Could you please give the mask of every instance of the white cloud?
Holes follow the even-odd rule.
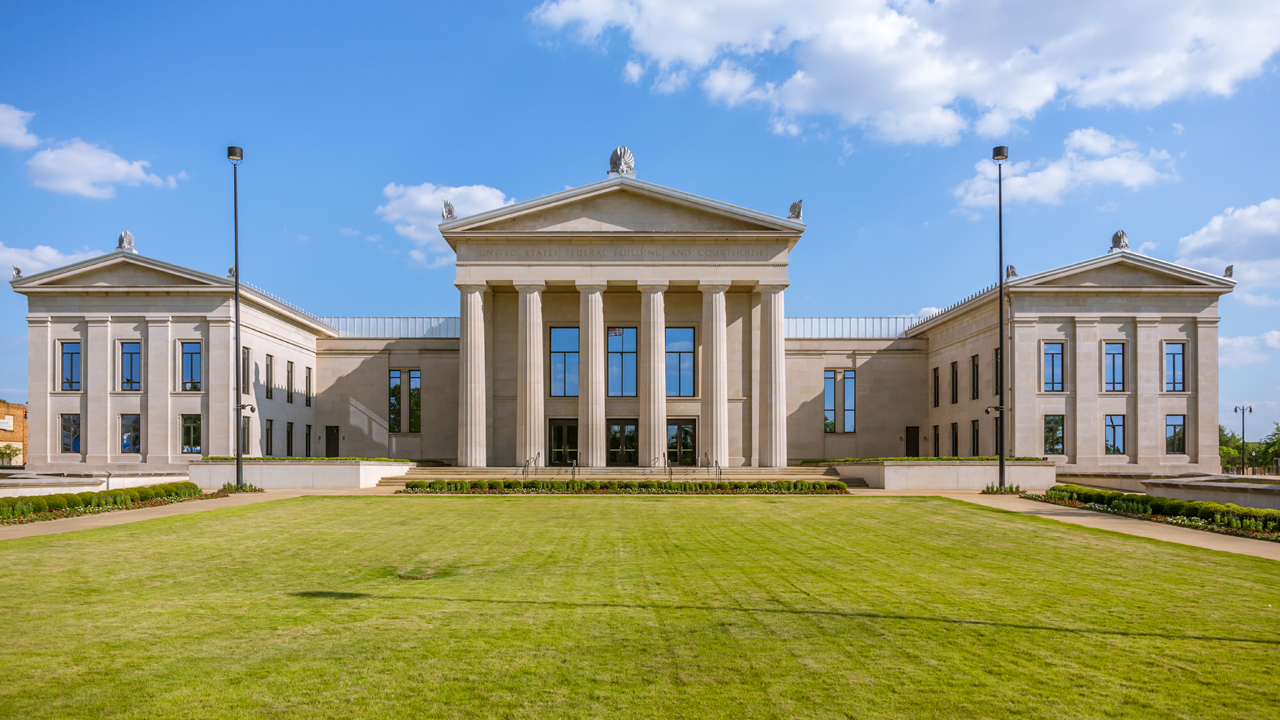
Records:
[[[26,150],[34,147],[39,143],[38,138],[27,130],[26,124],[34,117],[34,113],[26,112],[7,104],[0,104],[0,145],[19,150]]]
[[[1233,338],[1219,337],[1219,362],[1223,367],[1230,368],[1270,360],[1269,350],[1280,350],[1280,331],[1272,330],[1257,336],[1241,336]]]
[[[626,82],[633,84],[638,83],[645,71],[643,65],[634,61],[628,61],[624,67],[623,75]]]
[[[908,316],[910,317],[922,317],[920,318],[930,317],[942,311],[942,308],[929,306],[927,307],[923,307],[915,313]]]
[[[776,61],[771,72],[757,71],[754,100],[769,105],[776,116],[830,115],[892,142],[955,142],[963,131],[1002,136],[1050,102],[1089,107],[1150,108],[1175,99],[1203,95],[1231,96],[1241,81],[1257,75],[1280,46],[1280,4],[1241,0],[1176,0],[1115,3],[1108,0],[1082,0],[1072,3],[1010,3],[993,0],[959,2],[920,0],[603,0],[546,0],[532,12],[533,21],[596,46],[615,30],[626,35],[636,58],[659,69],[658,92],[671,92],[682,84],[660,80],[690,73],[713,101],[722,102],[719,84],[704,81],[725,62]]]
[[[1147,241],[1142,243],[1136,248],[1136,252],[1140,254],[1148,255],[1158,247],[1159,243]]]
[[[361,231],[353,228],[339,227],[338,232],[344,236],[353,237],[361,235]]]
[[[148,184],[157,187],[176,187],[178,179],[187,179],[186,172],[164,178],[145,172],[150,163],[144,160],[128,161],[108,150],[76,138],[38,152],[26,163],[34,183],[38,187],[60,193],[81,195],[98,199],[109,199],[115,196],[115,184],[134,186]]]
[[[12,265],[21,268],[23,275],[28,276],[54,268],[60,267],[101,255],[102,251],[88,251],[65,253],[49,246],[39,245],[31,249],[7,247],[0,241],[0,266],[7,270]]]
[[[1224,213],[1214,217],[1201,229],[1180,239],[1177,250],[1177,263],[1220,275],[1227,265],[1234,265],[1234,278],[1238,283],[1238,289],[1234,295],[1244,303],[1261,306],[1280,305],[1280,301],[1257,291],[1264,288],[1280,288],[1280,199],[1272,198],[1256,205],[1240,208],[1227,208]]]
[[[1007,163],[1004,167],[1004,197],[1006,202],[1022,202],[1035,201],[1057,205],[1070,191],[1098,183],[1119,184],[1134,190],[1162,179],[1174,177],[1172,160],[1167,152],[1154,150],[1142,153],[1133,142],[1112,136],[1092,128],[1075,130],[1064,140],[1064,157],[1051,161]],[[997,203],[997,169],[990,160],[981,160],[975,165],[976,175],[958,185],[952,191],[962,205],[970,207],[994,207]]]
[[[500,190],[482,185],[454,187],[425,183],[415,186],[407,186],[390,183],[382,191],[388,202],[375,210],[385,221],[393,223],[397,233],[413,241],[418,248],[409,252],[413,259],[430,267],[438,267],[448,264],[452,259],[452,252],[438,230],[442,217],[443,200],[450,200],[459,218],[481,213],[515,203],[514,198],[509,198]]]
[[[1171,123],[1174,130],[1175,135],[1180,135],[1184,132],[1185,128],[1184,124],[1176,123]]]

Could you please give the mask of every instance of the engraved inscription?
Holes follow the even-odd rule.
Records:
[[[628,244],[602,246],[571,244],[529,246],[517,245],[462,245],[459,259],[465,261],[519,262],[616,262],[620,261],[647,262],[682,262],[695,261],[718,262],[766,262],[782,251],[782,245],[701,246],[697,245],[675,246]]]

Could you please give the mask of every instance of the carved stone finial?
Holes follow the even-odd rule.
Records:
[[[1129,247],[1126,233],[1122,230],[1118,230],[1112,237],[1111,242],[1111,251],[1122,250],[1128,250]]]
[[[1018,276],[1016,269],[1014,265],[1010,264],[1011,265],[1007,265],[1006,272],[1006,279],[1010,279],[1017,278]]]
[[[803,199],[793,202],[790,206],[788,219],[799,220],[803,220],[802,213],[802,207]]]
[[[15,280],[22,278],[22,272],[20,268],[16,266],[12,266],[13,272],[12,279]]]
[[[1224,275],[1225,278],[1233,278],[1234,265],[1229,265],[1225,268]]]
[[[618,146],[612,153],[610,157],[610,174],[626,175],[635,173],[635,164],[633,155],[626,146]]]
[[[456,219],[456,214],[455,209],[451,202],[447,200],[443,200],[442,219],[446,221]]]
[[[236,279],[236,269],[234,265],[228,268],[227,275],[227,279]]]
[[[131,233],[126,230],[121,233],[118,238],[118,244],[117,249],[126,252],[137,254],[134,244],[134,238]]]

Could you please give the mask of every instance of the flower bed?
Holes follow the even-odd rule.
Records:
[[[203,495],[197,486],[189,482],[182,482],[107,491],[0,498],[0,525],[20,524],[73,517],[85,515],[158,506],[193,500],[215,499],[228,496],[224,491]]]
[[[1000,460],[995,456],[967,456],[963,457],[894,457],[860,458],[816,459],[802,460],[800,464],[845,463],[870,463],[895,462],[991,462]],[[1041,461],[1045,459],[1041,457],[1005,457],[1006,461]]]
[[[1190,502],[1177,499],[1100,490],[1072,485],[1059,485],[1043,494],[1021,493],[1020,497],[1063,506],[1078,508],[1240,537],[1280,542],[1280,511],[1206,502]]]
[[[405,489],[396,491],[397,494],[504,494],[508,493],[531,494],[803,494],[843,494],[847,492],[847,485],[840,481],[758,481],[752,482],[676,481],[672,482],[651,480],[636,481],[514,480],[437,480],[433,481],[408,481]]]

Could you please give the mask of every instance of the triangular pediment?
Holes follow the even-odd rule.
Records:
[[[1047,272],[1013,281],[1010,285],[1017,287],[1088,287],[1111,288],[1169,287],[1231,288],[1235,285],[1231,280],[1215,276],[1190,268],[1136,253],[1124,251],[1110,254]]]
[[[803,223],[753,211],[628,178],[617,178],[502,208],[479,215],[446,222],[440,226],[445,237],[472,234],[494,235],[612,233],[713,234],[718,233],[776,235],[781,234],[798,236],[804,229]]]
[[[26,288],[44,287],[89,288],[208,287],[224,286],[228,282],[208,275],[135,254],[123,252],[115,252],[18,280],[14,286]]]

